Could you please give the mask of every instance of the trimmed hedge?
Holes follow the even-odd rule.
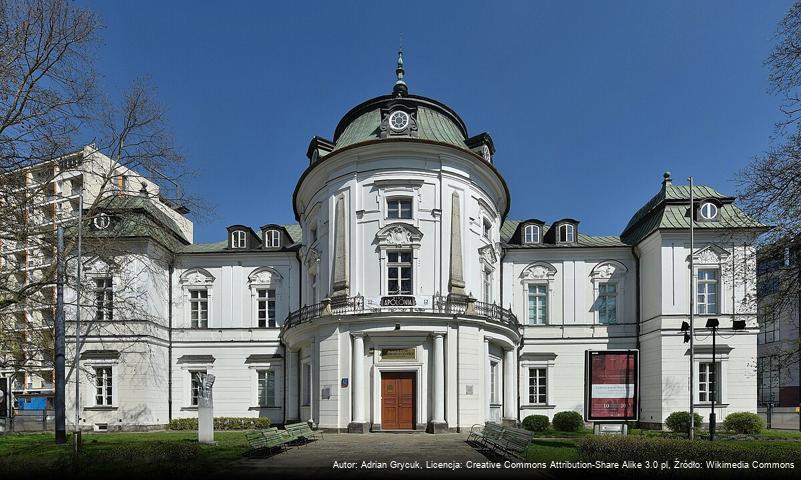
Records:
[[[214,424],[214,430],[236,430],[259,429],[270,428],[270,419],[265,417],[215,417],[213,422]],[[198,430],[198,418],[178,418],[172,420],[167,427],[171,430]]]
[[[527,430],[535,432],[539,432],[546,431],[550,424],[549,418],[545,415],[529,415],[524,418],[522,422],[523,428]]]
[[[666,439],[628,436],[624,437],[598,436],[581,438],[577,443],[579,449],[581,460],[591,462],[597,461],[614,462],[636,461],[667,462],[672,466],[675,460],[683,462],[695,461],[706,467],[706,461],[735,462],[749,462],[771,463],[794,462],[798,465],[798,459],[801,455],[801,443],[794,442],[746,443],[722,441],[718,442],[700,441],[692,441],[681,439]]]
[[[579,432],[584,425],[583,415],[575,411],[563,411],[555,414],[552,422],[555,430],[566,432]]]
[[[765,428],[765,424],[762,418],[757,414],[749,412],[736,412],[728,415],[723,422],[724,429],[739,434],[758,434]]]
[[[690,414],[686,411],[677,411],[670,414],[665,421],[665,425],[673,432],[678,432],[689,435],[690,427]],[[694,426],[696,430],[699,430],[703,422],[703,418],[699,413],[694,413]]]

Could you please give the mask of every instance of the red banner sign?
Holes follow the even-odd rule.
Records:
[[[585,419],[590,420],[637,420],[638,366],[638,351],[634,350],[619,351],[587,351],[585,363],[586,375],[586,396]]]

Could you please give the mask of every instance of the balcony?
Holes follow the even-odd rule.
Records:
[[[282,327],[282,332],[295,326],[310,322],[318,318],[333,315],[362,315],[376,313],[424,313],[465,316],[470,317],[480,317],[487,321],[503,325],[518,330],[520,326],[516,317],[510,310],[496,305],[478,301],[472,298],[460,299],[450,299],[445,296],[438,295],[430,296],[404,296],[367,297],[359,296],[338,299],[326,299],[319,303],[303,307],[289,314]]]

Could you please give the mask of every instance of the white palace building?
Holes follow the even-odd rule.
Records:
[[[356,432],[413,429],[433,432],[461,430],[486,421],[521,421],[526,415],[585,410],[585,350],[640,349],[639,420],[644,427],[660,428],[671,412],[688,409],[690,390],[697,406],[709,408],[711,380],[718,377],[717,418],[735,411],[756,411],[757,336],[753,240],[764,228],[734,205],[734,199],[706,186],[695,186],[692,206],[689,187],[676,185],[666,173],[654,196],[635,212],[620,236],[585,235],[575,218],[509,220],[510,191],[495,163],[493,139],[486,132],[471,136],[458,113],[436,100],[408,93],[400,57],[393,93],[365,101],[345,113],[330,139],[313,137],[307,151],[308,162],[291,199],[297,224],[267,224],[255,230],[245,225],[231,225],[219,243],[193,244],[191,227],[180,209],[137,202],[109,203],[110,219],[116,207],[137,211],[150,227],[130,234],[138,249],[135,260],[148,266],[149,275],[125,276],[132,261],[84,257],[88,294],[104,299],[84,310],[94,326],[82,348],[80,428],[101,430],[162,428],[171,419],[196,416],[199,374],[214,374],[214,416],[269,417],[276,424],[307,420],[321,429]],[[140,281],[140,297],[149,310],[148,318],[125,318],[114,291],[131,285]],[[689,386],[689,350],[679,326],[689,319],[689,295],[696,296],[696,378]],[[712,362],[710,337],[704,326],[709,316],[720,320],[716,362]],[[74,385],[68,384],[68,423],[74,403]],[[695,220],[695,251],[690,251],[690,220]],[[732,331],[734,319],[747,321],[747,329]],[[694,256],[694,285],[690,285],[690,256]]]

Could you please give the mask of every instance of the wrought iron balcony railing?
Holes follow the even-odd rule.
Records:
[[[472,298],[456,299],[441,295],[427,296],[419,296],[400,295],[374,298],[359,296],[336,299],[326,299],[319,303],[303,307],[290,313],[282,326],[282,330],[286,330],[294,326],[312,321],[316,318],[333,315],[360,315],[374,313],[384,313],[413,312],[483,317],[489,321],[506,325],[515,329],[519,328],[518,320],[512,311],[495,304],[478,301]]]

